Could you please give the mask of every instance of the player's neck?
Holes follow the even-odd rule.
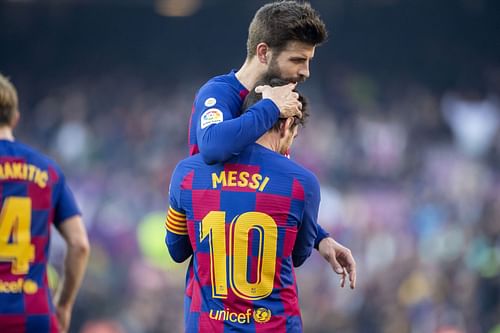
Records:
[[[0,128],[0,140],[3,140],[14,141],[14,138],[13,133],[11,128],[7,126],[3,126],[1,127]]]
[[[254,59],[247,59],[240,69],[236,73],[236,77],[244,87],[248,90],[253,89],[258,80],[262,78],[263,72],[263,65]]]
[[[268,132],[259,138],[256,142],[256,143],[261,145],[275,152],[279,152],[280,144],[279,134],[275,136],[275,133],[270,133]]]

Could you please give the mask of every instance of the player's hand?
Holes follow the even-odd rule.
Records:
[[[261,93],[263,98],[269,98],[276,104],[280,111],[280,118],[289,118],[295,116],[302,117],[301,107],[302,108],[301,102],[297,99],[299,98],[299,94],[293,91],[297,83],[291,83],[283,86],[272,87],[268,85],[257,86],[254,91],[257,93]]]
[[[65,307],[58,305],[56,305],[56,315],[58,320],[59,326],[59,332],[62,333],[66,333],[68,332],[71,318],[71,308],[69,307]]]
[[[351,252],[349,249],[343,246],[330,237],[322,239],[319,245],[318,249],[320,253],[330,264],[335,272],[341,276],[341,287],[343,288],[345,285],[347,275],[349,276],[350,286],[351,289],[354,289],[356,284],[356,264]]]

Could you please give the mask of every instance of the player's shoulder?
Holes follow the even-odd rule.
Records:
[[[282,156],[283,161],[288,164],[289,167],[293,172],[298,180],[304,182],[304,186],[305,185],[315,186],[313,187],[319,186],[319,182],[317,176],[310,170],[296,161],[293,160],[284,156]]]
[[[16,140],[10,143],[11,148],[14,155],[23,157],[30,161],[33,164],[35,164],[40,167],[51,167],[55,169],[59,172],[61,170],[59,166],[52,158],[36,149],[28,145]]]
[[[319,187],[319,183],[318,179],[314,173],[310,170],[298,162],[291,159],[278,153],[272,152],[273,160],[273,168],[279,170],[280,173],[285,173],[298,180],[303,186],[308,187],[312,187],[314,188]]]
[[[188,157],[178,162],[175,168],[174,172],[174,176],[177,177],[183,177],[193,170],[195,170],[204,165],[204,162],[202,158],[201,154],[197,154]]]
[[[211,94],[227,94],[233,91],[239,91],[241,85],[235,76],[233,71],[226,74],[216,76],[207,81],[198,91],[198,95]]]
[[[293,160],[278,153],[259,147],[259,150],[264,152],[267,156],[264,156],[264,165],[278,171],[282,174],[286,174],[300,181],[304,185],[316,187],[319,186],[319,182],[315,174],[310,170],[296,161]]]
[[[235,75],[234,71],[231,71],[231,72],[213,77],[206,82],[204,86],[209,85],[228,85],[233,86],[237,84],[238,82]]]

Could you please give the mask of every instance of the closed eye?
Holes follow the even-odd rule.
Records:
[[[297,57],[293,57],[289,59],[291,62],[299,64],[300,63],[306,62],[307,60],[307,58]]]

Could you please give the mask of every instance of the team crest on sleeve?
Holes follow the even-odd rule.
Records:
[[[221,110],[214,108],[212,108],[207,110],[202,114],[201,119],[201,129],[203,129],[209,126],[210,125],[219,123],[223,121],[223,114]]]
[[[215,105],[217,101],[216,100],[214,97],[210,97],[205,100],[204,105],[207,107],[211,107]]]

